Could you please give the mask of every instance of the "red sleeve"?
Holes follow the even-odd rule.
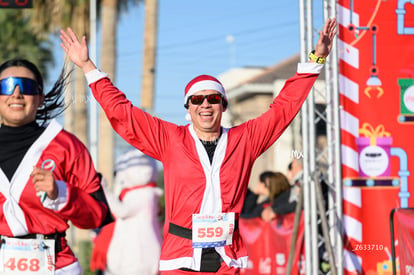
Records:
[[[96,191],[100,188],[100,181],[91,157],[86,147],[76,138],[69,134],[71,140],[68,154],[71,155],[67,158],[64,180],[66,183],[68,193],[67,194],[67,201],[64,207],[58,211],[61,216],[66,219],[71,220],[74,225],[86,229],[91,229],[99,227],[105,219],[107,211],[107,206],[103,203],[94,199],[90,194]]]
[[[144,153],[160,161],[169,136],[168,133],[177,130],[178,126],[155,117],[136,107],[126,98],[124,94],[115,87],[108,78],[103,78],[90,84],[93,94],[103,109],[113,128],[121,137],[133,146],[137,148]]]
[[[279,94],[274,100],[270,106],[270,109],[260,116],[247,122],[247,127],[251,139],[253,158],[255,159],[272,145],[286,129],[297,114],[302,106],[319,74],[298,73],[289,79],[288,79]]]
[[[100,227],[104,220],[107,212],[107,208],[104,203],[100,202],[96,200],[88,193],[81,189],[74,186],[68,185],[68,200],[66,206],[59,211],[60,215],[70,220],[76,226],[80,228],[87,229],[92,229]]]

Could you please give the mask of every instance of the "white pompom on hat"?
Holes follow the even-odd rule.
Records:
[[[209,75],[199,75],[191,80],[186,86],[185,89],[185,93],[184,104],[187,104],[189,97],[200,91],[205,90],[214,90],[220,93],[223,97],[227,103],[227,99],[224,87],[220,81],[214,77]]]

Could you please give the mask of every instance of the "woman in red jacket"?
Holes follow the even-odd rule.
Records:
[[[0,252],[4,265],[0,267],[0,274],[12,274],[25,272],[32,274],[81,274],[81,268],[77,259],[67,244],[65,233],[69,226],[68,221],[79,228],[92,229],[101,226],[107,216],[108,211],[98,176],[86,147],[74,136],[64,130],[54,118],[63,110],[63,93],[66,78],[63,72],[51,90],[45,94],[41,73],[34,64],[24,59],[12,59],[0,65],[0,222],[1,247]]]

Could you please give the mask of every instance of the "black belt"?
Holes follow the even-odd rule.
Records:
[[[192,229],[180,226],[170,222],[169,224],[169,228],[168,232],[174,235],[187,239],[192,240]],[[237,220],[236,218],[235,223],[234,231],[238,230],[238,218]]]
[[[200,267],[200,272],[210,272],[214,273],[218,271],[220,267],[222,260],[220,256],[215,250],[214,248],[202,248],[201,262]],[[174,235],[187,239],[192,240],[192,229],[186,228],[175,224],[170,222],[169,224],[169,228],[168,232]],[[187,268],[180,268],[180,270],[192,272],[198,272]],[[236,218],[235,223],[234,231],[238,230],[238,220]]]
[[[44,239],[54,239],[55,241],[55,254],[56,254],[61,251],[62,251],[61,238],[63,238],[67,235],[66,234],[65,232],[61,233],[59,232],[54,233],[45,235],[41,234],[39,235],[42,235]],[[14,236],[8,238],[28,239],[37,239],[37,235],[39,234],[28,234],[26,235],[18,236]]]
[[[220,267],[222,260],[220,256],[215,250],[214,248],[203,248],[202,251],[200,271],[198,272],[213,272],[213,273],[217,272]],[[168,232],[174,235],[187,239],[192,240],[192,229],[180,226],[170,222],[169,224],[169,228]],[[236,218],[235,223],[234,231],[238,230],[238,219]],[[186,271],[197,272],[187,268],[180,268],[180,270]]]

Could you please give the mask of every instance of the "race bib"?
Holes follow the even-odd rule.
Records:
[[[232,241],[235,223],[235,216],[233,212],[228,213],[210,214],[193,214],[192,223],[193,228],[192,231],[192,244],[193,248],[199,248],[216,247],[228,245],[232,245]]]
[[[12,238],[2,237],[2,241],[0,251],[0,274],[30,274],[49,275],[53,275],[55,270],[55,240],[27,239]]]

